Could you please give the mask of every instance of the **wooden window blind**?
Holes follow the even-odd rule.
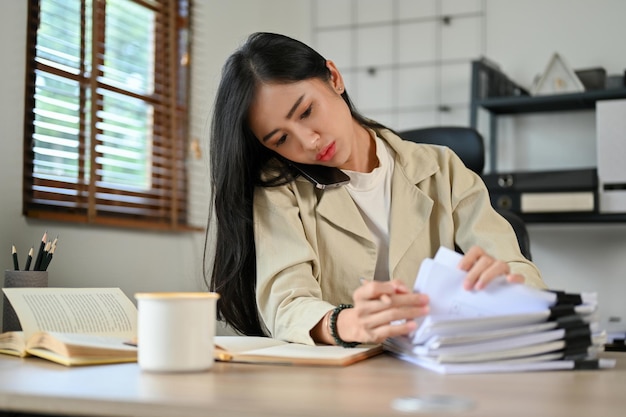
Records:
[[[23,212],[26,217],[125,227],[139,227],[163,230],[189,230],[187,219],[186,153],[188,132],[189,28],[190,0],[29,0],[27,44],[27,68],[25,118]]]

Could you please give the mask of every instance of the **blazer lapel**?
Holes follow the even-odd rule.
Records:
[[[326,190],[315,190],[320,193],[317,208],[317,214],[332,224],[346,231],[370,242],[372,242],[371,234],[358,208],[344,187],[340,187]]]
[[[390,268],[390,273],[393,278],[396,268],[412,244],[418,239],[429,222],[434,205],[434,201],[419,188],[418,184],[425,179],[435,174],[439,168],[430,155],[425,154],[423,150],[403,140],[390,132],[386,132],[384,137],[396,153],[394,172],[392,182],[392,196],[390,230],[390,252],[389,256]]]
[[[434,204],[433,200],[416,187],[416,185],[409,182],[405,176],[394,174],[393,181],[393,191],[391,208],[390,241],[390,251],[389,255],[390,271],[393,275],[393,271],[409,248],[418,237],[424,228],[428,223]]]
[[[431,155],[424,154],[423,149],[417,148],[390,132],[385,132],[383,139],[387,141],[396,153],[394,173],[392,179],[392,196],[390,230],[390,248],[389,259],[390,271],[392,278],[395,269],[407,251],[420,235],[429,222],[434,204],[433,200],[419,189],[417,184],[436,173],[438,168]],[[371,234],[358,208],[344,187],[315,191],[320,194],[317,209],[318,215],[337,227],[357,236],[373,245]]]

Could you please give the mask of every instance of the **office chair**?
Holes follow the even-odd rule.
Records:
[[[465,127],[430,127],[410,130],[399,132],[400,137],[406,140],[418,143],[423,143],[447,146],[457,154],[467,167],[479,175],[483,173],[485,161],[485,152],[483,139],[480,133],[473,128]],[[518,215],[511,211],[502,209],[495,210],[506,219],[512,226],[515,232],[521,252],[528,260],[532,260],[530,248],[530,241],[527,229],[525,223]]]

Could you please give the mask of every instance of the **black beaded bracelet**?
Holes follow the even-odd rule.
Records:
[[[330,328],[330,333],[334,340],[336,344],[345,348],[352,348],[358,345],[358,342],[347,342],[341,339],[338,334],[337,327],[337,318],[340,312],[345,309],[354,307],[350,304],[340,304],[339,306],[335,307],[333,311],[330,316],[329,326]]]

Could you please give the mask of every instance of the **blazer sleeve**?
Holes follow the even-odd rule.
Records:
[[[518,273],[524,276],[527,285],[542,288],[546,287],[538,268],[521,254],[515,233],[510,223],[505,219],[492,207],[487,189],[480,176],[465,167],[460,159],[448,149],[446,158],[451,189],[451,200],[453,216],[455,227],[455,240],[460,249],[466,252],[472,245],[479,245],[497,259],[507,262],[512,273]]]
[[[272,337],[297,343],[314,344],[310,331],[334,305],[322,300],[322,293],[317,277],[319,273],[319,262],[317,254],[307,239],[301,217],[301,208],[298,203],[298,196],[295,188],[289,185],[274,187],[256,187],[254,205],[254,230],[256,246],[256,265],[257,269],[256,296],[258,309],[263,320]]]

